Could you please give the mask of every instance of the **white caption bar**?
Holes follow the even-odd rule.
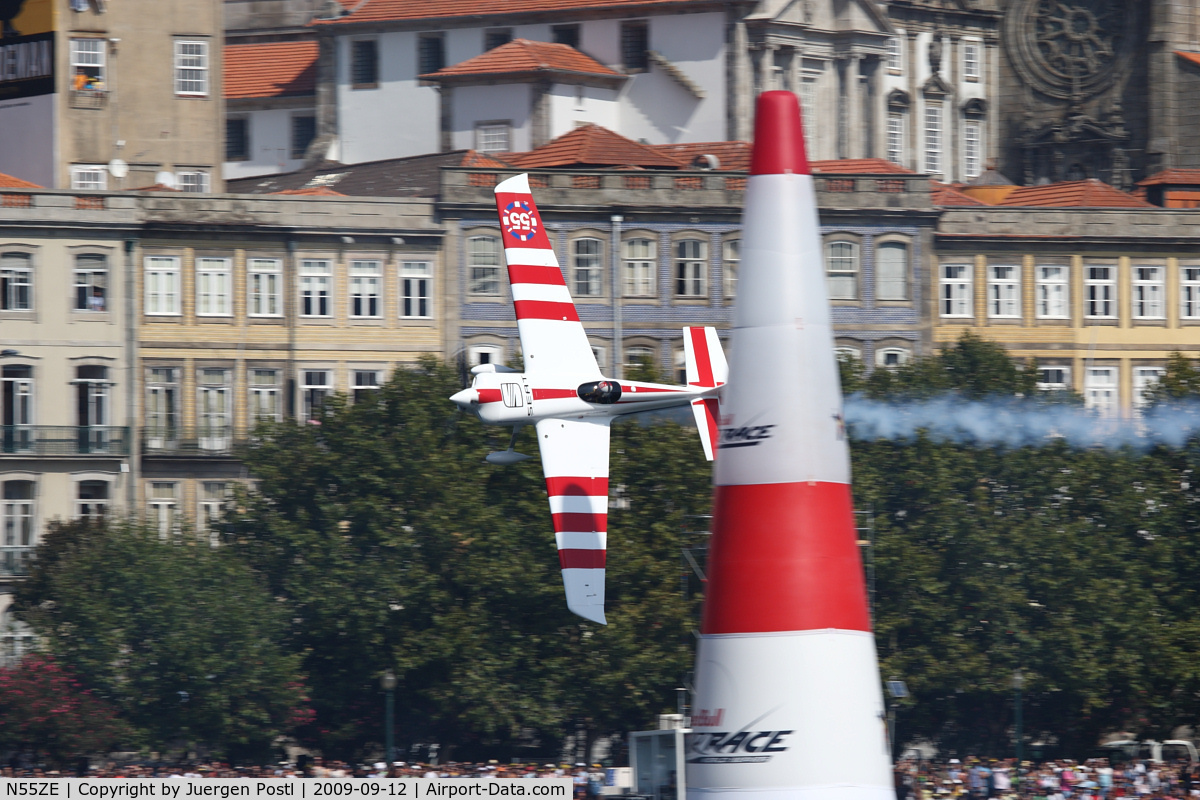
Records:
[[[53,779],[0,779],[0,799],[42,797],[57,800],[139,800],[143,798],[163,798],[185,800],[192,798],[298,798],[302,800],[314,800],[354,798],[402,798],[408,800],[503,797],[548,798],[572,798],[571,778],[501,779],[447,778],[443,779],[213,779],[165,779],[57,778]]]

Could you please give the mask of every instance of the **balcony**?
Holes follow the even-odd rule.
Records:
[[[188,457],[232,457],[236,455],[236,450],[244,443],[245,437],[243,433],[226,426],[213,426],[201,428],[164,427],[144,427],[141,432],[141,446],[143,456]]]
[[[70,91],[70,104],[72,108],[85,109],[99,109],[103,108],[107,105],[108,91],[104,89],[92,88],[94,89],[79,89]]]
[[[0,427],[0,458],[17,457],[95,457],[110,458],[126,456],[130,453],[128,429],[123,427],[34,426],[13,425]]]

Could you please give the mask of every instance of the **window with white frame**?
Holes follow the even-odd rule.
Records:
[[[109,504],[110,486],[109,482],[104,480],[82,480],[77,483],[75,513],[75,519],[103,520],[107,513]]]
[[[302,374],[301,390],[302,394],[302,406],[303,420],[312,421],[318,418],[322,407],[332,391],[331,374],[328,370],[304,370]]]
[[[4,451],[8,453],[29,452],[34,449],[35,442],[32,426],[34,422],[34,376],[32,366],[25,364],[8,364],[0,368],[0,394],[3,406],[3,439]]]
[[[106,39],[98,38],[71,38],[70,43],[71,90],[79,92],[100,92],[105,90]]]
[[[219,451],[228,449],[231,445],[232,423],[232,390],[230,384],[230,370],[218,368],[206,368],[198,371],[198,405],[197,410],[199,445],[201,450]]]
[[[204,171],[181,171],[177,173],[178,184],[180,191],[192,193],[205,193],[209,192],[209,174]]]
[[[147,256],[144,261],[145,289],[145,314],[150,315],[177,315],[181,314],[180,277],[180,261],[179,257],[163,256]]]
[[[651,367],[657,367],[655,350],[649,347],[643,346],[626,347],[624,351],[625,361],[624,367],[626,374],[632,369]]]
[[[876,366],[888,369],[894,369],[907,363],[911,357],[911,351],[905,348],[893,347],[884,347],[876,350]]]
[[[1165,267],[1157,266],[1135,265],[1131,269],[1132,285],[1132,311],[1134,319],[1163,319],[1165,315]]]
[[[1040,265],[1035,268],[1036,278],[1036,314],[1039,319],[1067,319],[1069,315],[1069,267],[1062,265]]]
[[[826,245],[827,282],[830,300],[853,300],[858,298],[858,249],[855,243],[847,241],[832,241]]]
[[[177,529],[177,523],[178,483],[171,481],[152,481],[149,486],[147,503],[148,521],[158,532],[161,537],[165,537]]]
[[[602,252],[602,241],[595,238],[579,238],[572,241],[571,246],[572,272],[574,294],[578,297],[591,297],[600,296],[602,289],[602,274],[601,270]]]
[[[469,294],[497,296],[501,293],[499,276],[500,254],[500,242],[495,236],[484,235],[472,237],[468,240],[469,280],[468,290]]]
[[[365,399],[368,393],[372,393],[376,391],[380,388],[380,372],[377,370],[355,370],[352,389],[354,402],[357,403]]]
[[[1019,267],[1010,265],[989,265],[987,269],[988,279],[988,316],[994,318],[1017,318],[1021,317],[1020,300],[1020,278]]]
[[[903,71],[904,57],[904,39],[900,36],[889,37],[887,44],[887,68],[891,73],[899,74]]]
[[[606,369],[607,363],[607,355],[606,348],[602,347],[603,346],[592,345],[591,348],[594,357],[598,366],[603,373]]]
[[[510,137],[511,123],[501,122],[477,124],[475,131],[476,149],[480,153],[507,152],[511,149]]]
[[[146,445],[148,449],[170,449],[177,438],[178,408],[178,369],[173,367],[152,367],[146,370],[146,399],[145,406],[146,428]]]
[[[431,296],[433,273],[432,264],[427,261],[402,261],[401,266],[401,316],[405,318],[432,318]]]
[[[624,242],[624,296],[629,297],[650,297],[654,296],[655,276],[655,241],[648,238],[633,238]]]
[[[280,389],[280,374],[278,370],[272,369],[251,369],[249,377],[249,411],[252,421],[280,421],[282,417],[282,407]]]
[[[1085,408],[1096,411],[1103,417],[1115,416],[1118,410],[1119,399],[1118,395],[1117,372],[1117,367],[1087,367],[1085,375]]]
[[[468,348],[468,358],[470,366],[476,366],[486,364],[498,364],[502,362],[503,354],[503,348],[496,345],[473,345]]]
[[[966,81],[980,81],[982,74],[982,43],[975,40],[963,40],[963,76]]]
[[[101,191],[106,189],[107,169],[102,165],[71,165],[71,186],[72,190],[95,191]]]
[[[223,518],[229,499],[229,485],[225,482],[202,481],[201,486],[198,511],[198,528],[209,531],[214,537],[210,543],[216,544],[215,536],[219,524]]]
[[[109,449],[110,431],[105,427],[109,424],[110,388],[111,384],[108,378],[108,370],[107,366],[82,364],[77,366],[75,371],[76,423],[79,428],[77,439],[82,452],[102,453]]]
[[[1094,319],[1110,319],[1116,317],[1116,268],[1108,266],[1085,266],[1085,284],[1084,288],[1085,316]]]
[[[943,264],[940,268],[940,302],[941,316],[951,318],[968,318],[973,316],[971,302],[971,266],[964,264]]]
[[[209,72],[208,41],[199,40],[176,40],[174,44],[174,87],[176,95],[193,96],[204,96],[208,95]]]
[[[382,314],[381,294],[382,276],[382,263],[376,260],[353,260],[350,264],[350,316],[354,318],[379,318]]]
[[[32,258],[30,254],[17,252],[0,252],[0,311],[32,311]]]
[[[1064,391],[1070,389],[1070,371],[1069,367],[1057,365],[1038,366],[1038,374],[1037,389],[1041,391]]]
[[[740,248],[741,242],[740,238],[726,239],[723,245],[723,269],[724,297],[733,299],[736,295],[738,275],[740,264]]]
[[[196,312],[198,316],[230,316],[232,309],[232,261],[227,258],[211,258],[204,257],[196,259],[197,290],[197,305]]]
[[[687,239],[675,242],[675,293],[676,297],[701,298],[706,296],[707,286],[707,243],[699,239]]]
[[[300,316],[305,317],[331,317],[332,262],[324,259],[302,259],[299,272],[300,284]]]
[[[1165,371],[1162,367],[1149,366],[1151,367],[1133,367],[1133,403],[1135,408],[1142,409],[1148,405],[1147,392],[1160,381]]]
[[[887,149],[886,156],[888,161],[897,164],[902,164],[904,155],[904,118],[902,112],[889,112],[887,119]]]
[[[1186,319],[1200,319],[1200,266],[1191,266],[1185,265],[1180,268],[1180,280],[1181,318]]]
[[[973,178],[978,176],[982,170],[982,124],[976,120],[966,120],[963,125],[963,145],[964,173],[967,178]]]
[[[876,299],[886,301],[903,301],[908,299],[907,287],[908,259],[908,246],[900,242],[885,242],[876,248]]]
[[[925,170],[930,173],[942,173],[942,108],[940,103],[928,102],[925,111]]]
[[[108,266],[106,256],[97,254],[81,254],[76,256],[74,268],[74,309],[78,311],[104,312],[108,310],[107,302],[108,294]]]
[[[0,541],[0,575],[22,575],[27,573],[36,544],[35,535],[34,482],[29,480],[8,480],[3,482],[2,500],[0,500],[0,529],[3,537]]]
[[[273,258],[250,258],[247,263],[248,271],[249,315],[253,317],[282,317],[282,260]]]

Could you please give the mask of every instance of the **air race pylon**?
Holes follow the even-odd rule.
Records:
[[[729,377],[721,403],[720,442],[715,462],[713,528],[687,760],[688,799],[743,798],[750,800],[877,800],[894,799],[879,671],[852,508],[848,454],[812,179],[805,154],[798,102],[792,92],[772,91],[759,96],[751,169],[745,200],[742,248]]]

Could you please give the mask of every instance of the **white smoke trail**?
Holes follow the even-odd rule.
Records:
[[[952,395],[922,401],[892,402],[872,400],[858,394],[846,398],[844,414],[852,440],[911,440],[921,432],[936,442],[1014,447],[1039,446],[1062,440],[1074,447],[1093,447],[1146,449],[1158,445],[1178,448],[1200,433],[1200,403],[1195,402],[1162,407],[1135,418],[1106,418],[1078,406],[1043,403],[1032,400],[971,400]]]

